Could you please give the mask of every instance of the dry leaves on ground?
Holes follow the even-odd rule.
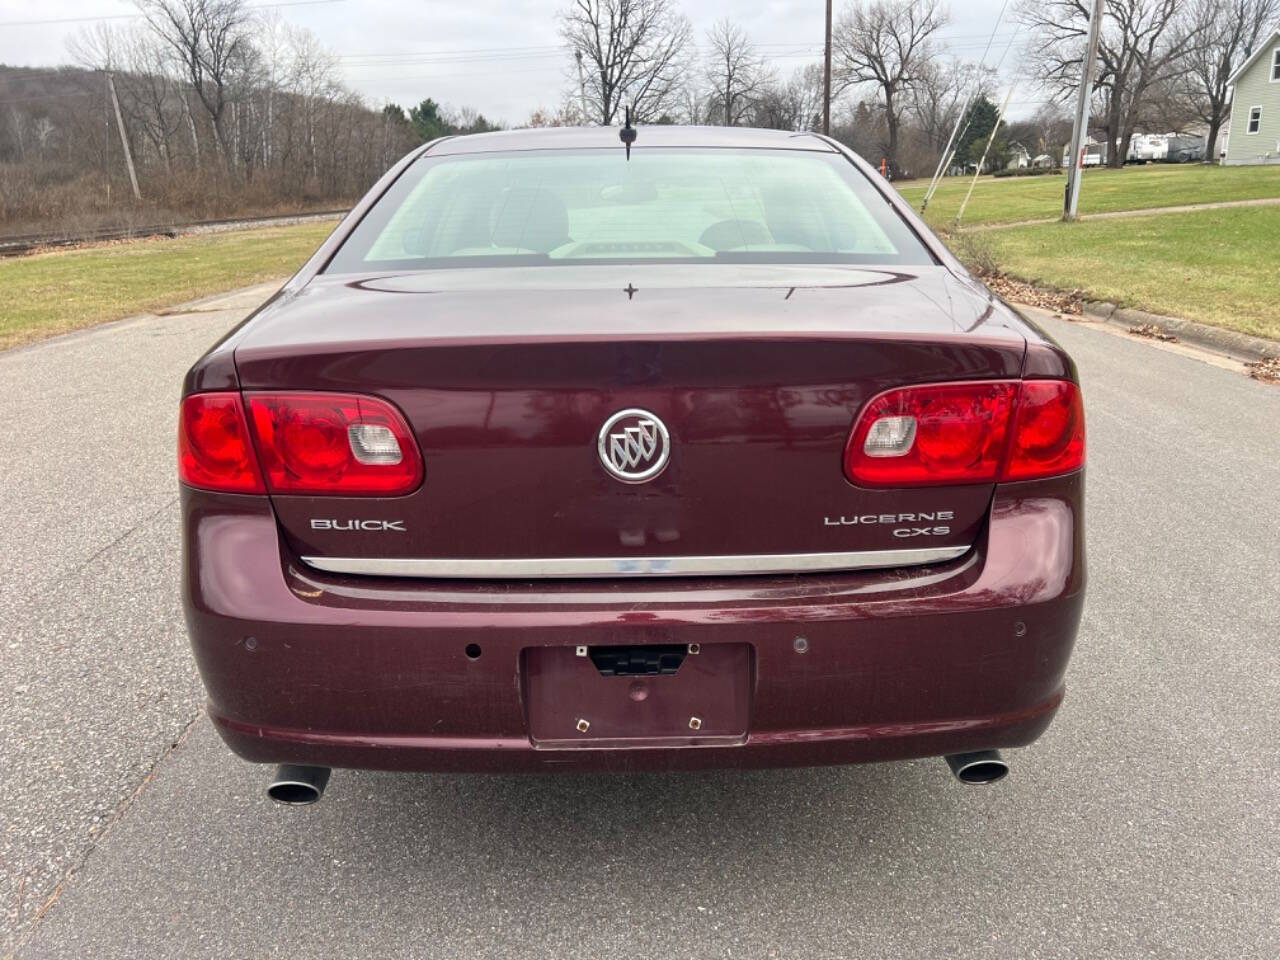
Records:
[[[1137,326],[1129,327],[1128,332],[1133,335],[1156,340],[1163,342],[1177,342],[1178,338],[1174,335],[1166,333],[1164,330],[1155,324],[1149,323]]]
[[[983,281],[991,290],[1007,300],[1027,304],[1058,313],[1069,315],[1081,315],[1083,311],[1083,301],[1079,292],[1061,293],[1042,290],[1030,284],[1005,276],[984,276]]]
[[[1273,383],[1280,383],[1280,357],[1268,357],[1258,361],[1246,362],[1245,366],[1251,378],[1264,382]]]

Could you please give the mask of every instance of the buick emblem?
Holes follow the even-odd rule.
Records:
[[[598,455],[605,469],[616,478],[627,483],[641,483],[652,479],[660,474],[666,466],[670,455],[670,438],[667,428],[657,416],[643,409],[628,408],[614,414],[603,424],[598,437]]]

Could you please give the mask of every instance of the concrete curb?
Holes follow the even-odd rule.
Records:
[[[1280,356],[1280,342],[1181,319],[1154,314],[1139,310],[1118,307],[1113,303],[1090,301],[1083,305],[1083,315],[1127,330],[1135,326],[1151,325],[1181,342],[1244,360],[1254,361]]]
[[[138,315],[139,317],[152,316],[168,316],[185,313],[202,312],[222,301],[254,293],[262,289],[262,301],[264,301],[288,282],[289,276],[284,276],[278,279],[270,279],[246,286],[239,287],[176,304],[159,308],[155,312]],[[232,309],[236,307],[215,307],[215,309]]]

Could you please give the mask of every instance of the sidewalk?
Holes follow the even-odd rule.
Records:
[[[1240,207],[1254,207],[1280,205],[1280,197],[1270,197],[1218,202],[1105,212],[1079,215],[1077,221],[1111,220],[1179,213],[1183,213]],[[1060,222],[1061,217],[1053,217],[1010,222],[1006,223],[982,224],[970,227],[961,227],[961,232],[976,233],[1026,226],[1044,225]]]

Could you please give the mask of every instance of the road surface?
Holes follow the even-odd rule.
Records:
[[[265,800],[266,771],[234,759],[212,732],[186,644],[177,595],[178,531],[173,456],[178,390],[184,368],[264,293],[262,289],[182,314],[125,322],[1,355],[0,684],[2,927],[0,954],[28,958],[492,957],[603,958],[1049,957],[1272,958],[1280,955],[1280,673],[1276,657],[1280,629],[1280,388],[1151,344],[1061,321],[1045,321],[1079,361],[1088,405],[1090,592],[1065,706],[1045,739],[1010,756],[1013,774],[994,788],[966,788],[951,780],[940,760],[841,769],[580,777],[408,776],[338,771],[321,805],[287,810]]]

